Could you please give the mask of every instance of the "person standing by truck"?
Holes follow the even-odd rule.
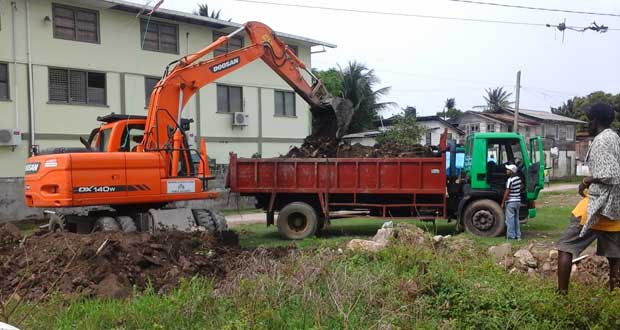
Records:
[[[588,128],[590,135],[595,137],[586,155],[586,160],[591,176],[585,177],[579,187],[579,193],[583,198],[572,212],[571,221],[566,231],[558,243],[558,291],[563,294],[567,294],[573,258],[578,256],[588,246],[597,239],[597,255],[605,256],[609,262],[609,289],[620,288],[620,136],[610,128],[615,116],[611,106],[599,102],[585,112],[590,122]]]
[[[506,170],[508,177],[504,194],[501,205],[505,212],[505,220],[507,228],[507,239],[512,239],[521,240],[521,235],[519,217],[519,210],[521,202],[521,192],[522,182],[517,173],[518,169],[516,165],[508,164],[510,165],[506,165]]]

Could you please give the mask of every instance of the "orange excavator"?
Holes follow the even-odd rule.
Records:
[[[25,176],[25,202],[30,207],[44,208],[49,220],[49,230],[65,230],[84,233],[101,230],[148,231],[163,227],[189,231],[203,227],[212,231],[225,229],[226,224],[222,216],[209,210],[175,206],[175,202],[218,198],[218,193],[208,190],[208,180],[212,179],[208,165],[205,138],[200,139],[199,150],[191,149],[186,136],[191,120],[182,118],[183,109],[192,96],[202,87],[258,59],[262,59],[310,105],[313,119],[313,134],[338,138],[347,130],[352,114],[352,105],[350,101],[330,95],[323,84],[269,27],[259,22],[249,22],[230,34],[221,37],[200,51],[170,63],[152,93],[146,116],[121,115],[113,114],[97,118],[103,124],[92,131],[88,139],[80,138],[84,148],[57,148],[36,154],[27,160]],[[228,42],[230,38],[245,31],[251,41],[249,46],[208,59],[203,58]],[[311,85],[303,76],[304,71],[310,77]]]

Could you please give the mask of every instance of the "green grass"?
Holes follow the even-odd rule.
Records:
[[[316,247],[334,247],[345,243],[354,238],[367,238],[375,235],[378,229],[388,220],[384,219],[364,218],[348,218],[346,219],[333,219],[331,224],[327,230],[322,232],[319,236],[312,236],[300,241],[293,241],[282,239],[275,226],[266,227],[266,224],[255,224],[241,225],[232,229],[239,233],[241,245],[245,247],[266,247],[287,246],[292,245],[299,248]],[[442,235],[454,234],[455,230],[454,223],[449,224],[444,220],[438,220],[437,223],[436,233]],[[424,222],[416,220],[394,220],[394,224],[403,223],[414,224],[430,232],[435,233],[435,229],[432,222]]]
[[[264,211],[260,209],[250,208],[245,208],[237,210],[231,209],[224,210],[221,212],[225,214],[223,215],[236,215],[241,214],[241,215],[245,214],[260,213],[264,212]]]
[[[455,251],[431,248],[427,246],[398,243],[376,254],[348,252],[339,253],[331,249],[303,249],[292,258],[281,261],[264,260],[259,257],[245,261],[243,269],[239,269],[222,283],[202,278],[191,279],[172,292],[162,295],[150,290],[126,300],[68,299],[57,297],[45,304],[21,306],[18,310],[17,319],[29,311],[34,313],[19,325],[24,329],[82,329],[86,330],[109,329],[123,330],[148,329],[389,329],[618,329],[620,325],[620,291],[611,293],[600,287],[573,286],[568,297],[556,296],[554,281],[508,273],[493,263],[481,249]]]
[[[282,239],[275,226],[268,227],[264,224],[241,225],[233,229],[240,234],[240,242],[243,247],[269,247],[293,245],[300,248],[323,246],[333,247],[344,243],[354,238],[367,238],[373,236],[386,220],[382,219],[358,218],[351,218],[347,219],[334,219],[328,230],[317,237],[310,237],[300,241],[291,241]],[[537,217],[529,220],[527,224],[521,226],[523,240],[515,244],[519,246],[528,244],[533,241],[540,240],[551,240],[556,241],[567,227],[569,217],[572,207],[564,206],[548,206],[540,202]],[[434,234],[447,235],[460,235],[473,240],[485,247],[500,244],[506,241],[504,237],[480,237],[467,233],[457,233],[454,222],[449,223],[445,220],[437,220],[435,228],[432,222],[424,222],[416,220],[395,220],[394,223],[408,223],[413,224]],[[567,192],[552,192],[547,195],[567,195]],[[544,200],[544,195],[540,198]]]

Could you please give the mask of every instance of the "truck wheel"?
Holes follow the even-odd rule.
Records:
[[[121,228],[117,221],[112,217],[99,217],[95,222],[94,226],[93,231],[119,231],[122,229]]]
[[[120,216],[116,217],[116,220],[120,226],[123,232],[128,232],[126,233],[132,232],[136,232],[137,230],[136,225],[134,221],[131,217],[127,216]]]
[[[203,209],[192,209],[194,216],[198,225],[206,228],[208,232],[220,232],[224,231],[228,229],[227,224],[225,217],[222,213],[218,211],[214,211]]]
[[[498,203],[492,200],[487,199],[483,199],[472,202],[466,207],[463,220],[465,229],[469,232],[478,236],[493,237],[501,235],[505,232],[506,228],[503,212]]]
[[[300,240],[312,235],[317,231],[318,221],[318,217],[316,211],[309,205],[303,202],[294,202],[285,206],[278,214],[277,223],[278,230],[282,236],[288,239],[295,240]]]

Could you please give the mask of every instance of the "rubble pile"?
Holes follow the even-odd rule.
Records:
[[[300,147],[292,147],[287,154],[282,157],[288,158],[392,158],[415,157],[431,157],[433,154],[431,148],[427,146],[392,143],[377,144],[374,146],[365,146],[358,143],[352,144],[345,142],[339,142],[333,138],[322,136],[308,136]]]
[[[558,250],[549,245],[542,243],[533,243],[523,248],[514,251],[510,243],[505,243],[497,246],[493,246],[488,249],[488,254],[495,259],[496,262],[503,267],[510,273],[518,273],[549,278],[553,278],[557,277],[558,260]],[[606,258],[586,253],[587,257],[580,259],[575,259],[572,268],[571,277],[578,282],[589,285],[593,284],[606,285],[609,279],[608,274],[609,269]]]

